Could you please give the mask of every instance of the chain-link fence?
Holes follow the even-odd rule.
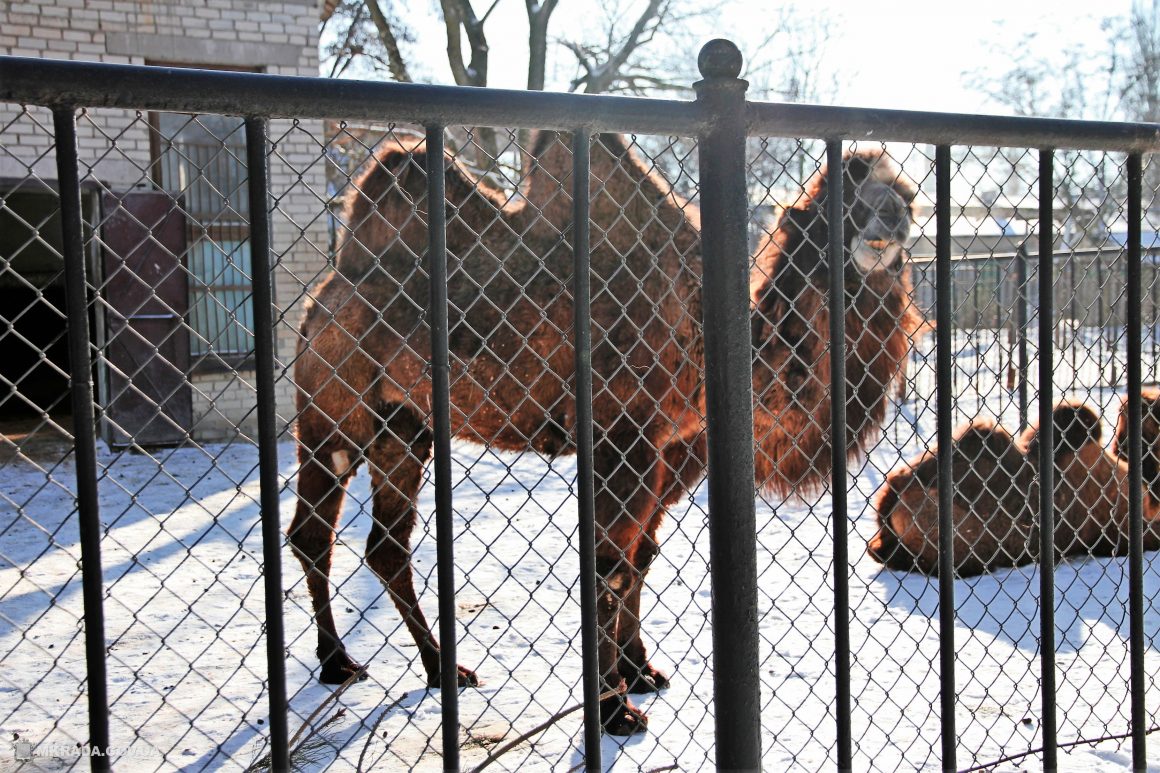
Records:
[[[0,443],[0,723],[17,765],[104,766],[162,769],[696,769],[748,758],[770,769],[984,767],[999,760],[1065,754],[1100,739],[1127,754],[1157,722],[1157,573],[1150,550],[1159,548],[1153,400],[1160,364],[1152,222],[1153,175],[1122,126],[1076,126],[1074,137],[1021,120],[973,129],[953,116],[885,120],[874,111],[750,110],[748,141],[712,95],[736,80],[710,70],[700,106],[603,98],[493,104],[457,90],[372,88],[361,108],[331,87],[255,75],[167,77],[171,91],[100,92],[112,72],[153,85],[147,69],[58,64],[34,73],[11,58],[0,63],[9,102],[0,107]],[[863,121],[891,142],[784,139],[791,134],[858,136]],[[985,143],[1093,147],[1098,151],[992,151]]]

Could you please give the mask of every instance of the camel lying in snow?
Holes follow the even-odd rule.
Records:
[[[951,448],[952,479],[953,560],[956,576],[970,576],[998,568],[1034,563],[1039,555],[1038,427],[1028,428],[1018,440],[992,423],[976,422],[957,430]],[[1078,555],[1121,556],[1129,553],[1128,467],[1126,457],[1127,418],[1126,400],[1121,410],[1116,439],[1110,452],[1102,447],[1100,418],[1090,406],[1073,402],[1062,403],[1053,410],[1055,530],[1053,540],[1056,559]],[[938,574],[938,448],[890,473],[875,503],[880,528],[867,547],[872,558],[892,569]],[[1160,392],[1148,391],[1144,393],[1144,549],[1160,549],[1160,465],[1155,464],[1160,446]]]
[[[421,259],[426,249],[424,146],[393,144],[379,149],[346,208],[349,227],[334,270],[311,291],[294,377],[298,391],[299,503],[288,537],[305,570],[315,612],[322,682],[341,683],[360,668],[344,649],[335,628],[328,581],[335,532],[348,480],[364,461],[371,474],[374,522],[365,559],[382,580],[418,646],[429,686],[440,684],[439,649],[414,591],[409,551],[415,503],[431,453],[428,284]],[[591,181],[594,461],[596,488],[599,654],[602,691],[619,691],[600,705],[605,731],[625,735],[644,730],[647,720],[625,693],[660,690],[669,680],[648,661],[640,632],[640,595],[664,514],[705,472],[701,263],[697,212],[636,157],[622,137],[601,136],[592,144]],[[570,156],[557,134],[538,137],[522,196],[506,204],[448,157],[444,161],[448,210],[452,433],[501,450],[573,454],[572,254],[565,233],[571,226]],[[825,179],[818,174],[795,205],[787,210],[757,256],[753,296],[754,376],[758,485],[782,494],[823,483],[829,472],[829,388]],[[910,310],[905,252],[914,190],[880,154],[862,153],[846,157],[848,340],[850,454],[858,454],[878,430],[891,389],[899,382],[917,319]],[[475,673],[459,666],[460,685],[477,684]]]

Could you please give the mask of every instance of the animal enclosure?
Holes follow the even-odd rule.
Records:
[[[1142,549],[1153,459],[1142,394],[1160,379],[1159,279],[1154,270],[1155,127],[915,114],[746,103],[735,50],[720,42],[707,49],[696,103],[520,93],[497,98],[468,90],[1,59],[0,318],[0,439],[0,724],[16,761],[151,770],[283,768],[290,759],[308,769],[769,769],[981,767],[1009,758],[1101,766],[1160,759],[1149,731],[1160,716],[1160,563]],[[986,420],[1015,435],[1039,423],[1035,449],[1061,450],[1068,435],[1049,420],[1063,399],[1104,428],[1091,456],[1121,476],[1126,550],[1115,556],[1040,552],[1026,565],[960,578],[936,549],[932,574],[882,568],[866,550],[879,525],[874,505],[891,470],[951,440],[956,426]],[[1028,491],[1051,500],[1056,469],[1030,451]],[[1048,503],[1034,533],[1046,541],[1071,523]],[[138,169],[137,185],[110,186],[111,163]],[[950,470],[936,466],[929,503],[950,489]],[[239,407],[215,402],[241,384],[254,398]],[[166,140],[197,136],[196,154]]]

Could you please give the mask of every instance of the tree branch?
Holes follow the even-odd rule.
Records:
[[[607,61],[599,65],[591,66],[582,60],[581,63],[587,71],[585,75],[573,81],[573,90],[584,84],[585,93],[598,93],[607,91],[616,80],[628,59],[636,50],[650,41],[668,10],[670,0],[650,0],[628,34],[616,49],[610,44]],[[569,45],[575,54],[578,47]]]
[[[498,5],[501,0],[493,0],[491,5],[479,21],[480,26],[484,24]]]
[[[362,20],[362,16],[365,6],[360,4],[356,9],[354,15],[351,19],[342,44],[340,48],[336,49],[335,58],[329,77],[333,78],[344,72],[353,60],[354,54],[351,48],[352,41]],[[324,24],[329,22],[334,18],[333,14]]]
[[[398,45],[397,39],[388,20],[383,13],[377,0],[364,0],[365,6],[369,13],[387,53],[389,70],[396,81],[410,83],[412,79],[403,60]]]
[[[486,86],[488,77],[488,45],[483,29],[483,22],[476,17],[469,0],[440,0],[443,10],[448,42],[447,49],[448,59],[456,84],[463,86]],[[471,60],[465,65],[463,60],[462,41],[460,34],[461,27],[466,33],[471,52]]]
[[[617,78],[623,85],[618,87],[613,91],[642,95],[658,91],[662,91],[683,93],[693,91],[688,82],[668,80],[644,73],[623,73]]]

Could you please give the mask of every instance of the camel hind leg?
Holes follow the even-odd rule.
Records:
[[[619,693],[601,702],[601,719],[606,732],[615,735],[628,735],[646,730],[647,718],[628,698],[626,692],[653,692],[668,686],[668,678],[649,663],[640,633],[640,597],[647,571],[658,550],[656,536],[667,503],[675,500],[697,466],[687,463],[691,454],[675,453],[669,459],[634,422],[628,421],[610,431],[595,445],[593,462],[596,481],[597,546],[599,654],[602,692],[614,690]]]
[[[366,562],[382,582],[417,645],[430,688],[440,686],[440,648],[420,607],[414,587],[409,539],[417,518],[415,502],[423,481],[423,472],[432,450],[432,436],[423,419],[412,409],[402,406],[387,406],[382,415],[382,428],[368,450],[372,489],[374,522],[367,543]],[[458,666],[458,682],[460,686],[476,686],[480,682],[471,670]]]
[[[619,671],[626,680],[628,693],[657,692],[668,687],[670,683],[668,677],[648,661],[646,649],[640,634],[641,626],[641,594],[649,568],[659,553],[657,534],[664,515],[696,482],[704,469],[707,440],[702,432],[690,439],[680,439],[667,446],[661,454],[651,478],[655,483],[655,500],[652,504],[652,512],[643,528],[639,545],[634,558],[634,582],[620,613],[617,630],[620,649]]]
[[[357,466],[349,451],[328,448],[323,444],[313,451],[304,443],[299,446],[300,468],[297,493],[298,501],[295,516],[288,530],[288,540],[304,571],[314,613],[318,638],[317,654],[321,665],[319,680],[327,684],[340,684],[361,670],[361,666],[349,657],[338,634],[332,610],[329,579],[336,529],[346,492],[346,487]]]

